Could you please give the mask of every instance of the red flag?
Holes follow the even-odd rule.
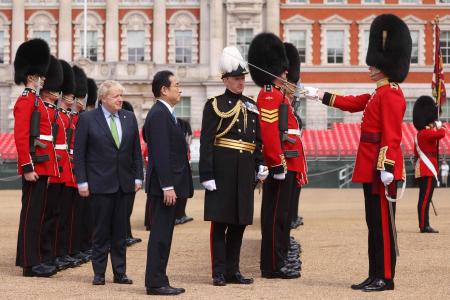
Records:
[[[440,46],[440,35],[439,20],[440,19],[436,18],[435,29],[435,63],[433,76],[432,87],[432,92],[438,106],[441,107],[444,103],[446,99],[446,92],[444,78],[443,64]]]

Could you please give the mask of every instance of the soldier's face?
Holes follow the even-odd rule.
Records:
[[[369,69],[369,76],[373,82],[374,80],[375,82],[384,78],[385,78],[385,75],[378,69],[376,67],[370,66]]]
[[[227,89],[236,94],[240,94],[244,91],[245,85],[245,75],[240,75],[242,76],[227,77],[223,79],[224,85],[225,85]]]
[[[111,113],[115,113],[121,109],[122,108],[123,98],[123,90],[121,87],[117,86],[112,86],[103,98],[102,101],[102,105]]]

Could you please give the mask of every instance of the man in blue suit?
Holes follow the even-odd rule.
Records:
[[[174,114],[174,107],[180,100],[181,89],[175,76],[169,71],[161,71],[155,74],[152,84],[152,88],[156,101],[146,117],[144,129],[148,145],[149,159],[146,183],[146,191],[149,195],[152,202],[152,225],[148,247],[145,284],[147,289],[147,294],[158,295],[177,295],[184,292],[184,289],[171,287],[166,273],[173,233],[176,208],[175,204],[178,199],[189,198],[193,196],[193,188],[191,171],[188,160],[187,145],[184,134]]]
[[[142,187],[143,171],[140,143],[137,121],[134,114],[122,109],[122,97],[124,89],[118,82],[109,80],[100,85],[98,96],[102,103],[97,109],[81,114],[77,126],[74,151],[75,173],[79,192],[82,197],[91,196],[93,220],[92,264],[94,272],[93,285],[104,285],[108,254],[111,253],[111,260],[114,277],[114,283],[125,284],[132,284],[132,280],[126,276],[126,242],[127,220],[127,205],[130,197]]]

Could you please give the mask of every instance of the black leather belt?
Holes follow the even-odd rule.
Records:
[[[381,142],[381,133],[375,133],[365,132],[361,132],[360,141],[361,142],[365,142],[370,143],[377,144]]]
[[[32,160],[34,163],[38,163],[45,162],[50,160],[49,155],[45,154],[46,155],[33,155],[31,156]]]
[[[284,153],[285,158],[294,158],[299,156],[299,151],[295,150],[285,150]]]

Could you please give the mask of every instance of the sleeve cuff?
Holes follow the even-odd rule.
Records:
[[[32,172],[34,171],[34,167],[32,163],[28,163],[21,166],[22,170],[22,173],[27,173]]]
[[[328,106],[330,106],[332,107],[334,103],[336,95],[331,93],[325,92],[322,101],[322,103]]]
[[[208,173],[204,173],[200,174],[200,182],[208,181],[209,180],[213,180],[214,178],[214,174],[209,172]]]
[[[377,163],[377,170],[391,172],[389,173],[394,173],[394,171],[395,161],[391,160],[386,158],[386,154],[388,149],[388,146],[383,146],[385,147],[381,147],[379,153]]]
[[[269,169],[272,174],[280,174],[285,172],[284,168],[282,164],[279,165],[270,167],[270,169]]]
[[[162,190],[165,191],[173,190],[175,188],[172,186],[168,187],[163,187]]]
[[[135,185],[139,185],[142,186],[143,182],[143,180],[139,179],[135,179]]]
[[[84,183],[79,183],[78,186],[79,191],[80,189],[84,189],[88,188],[88,182],[82,182]]]

